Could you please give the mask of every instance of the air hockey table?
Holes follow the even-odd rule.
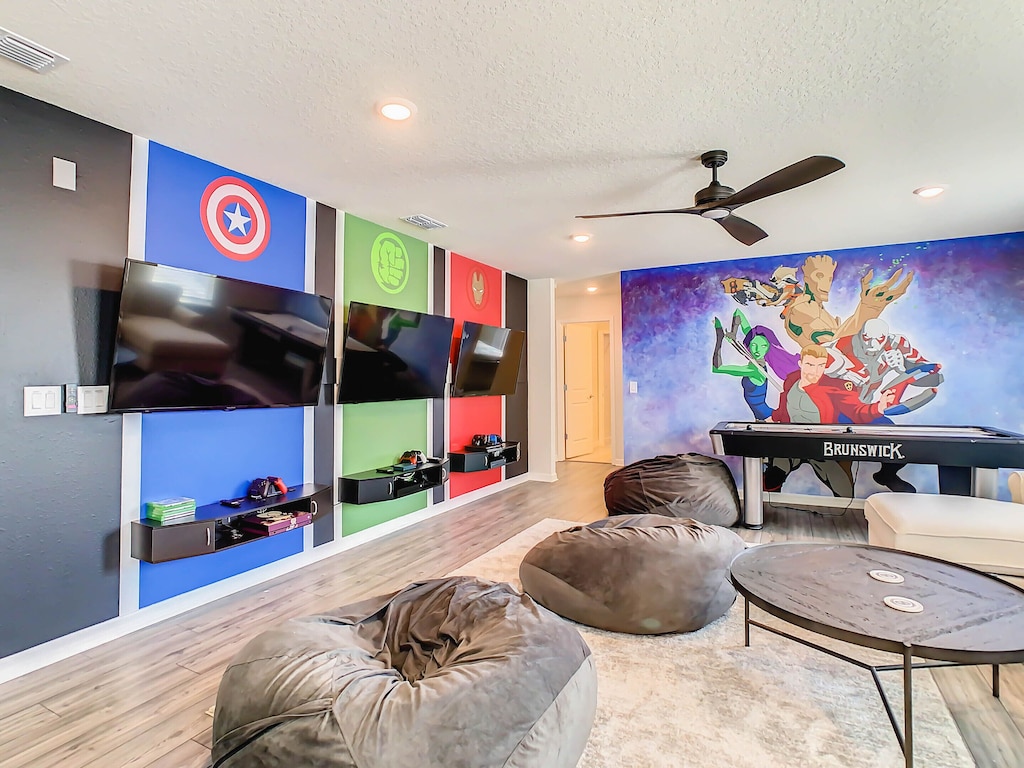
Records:
[[[975,426],[803,424],[782,424],[759,422],[719,422],[709,433],[716,454],[743,457],[744,525],[755,529],[763,526],[762,477],[762,459],[772,457],[801,459],[867,461],[890,463],[932,464],[939,467],[940,493],[996,498],[999,468],[1024,468],[1024,435],[989,427]]]

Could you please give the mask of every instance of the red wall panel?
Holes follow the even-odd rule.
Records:
[[[450,257],[450,300],[449,315],[455,319],[454,334],[456,340],[461,337],[462,324],[465,320],[496,326],[502,326],[503,278],[500,270],[452,253]],[[449,418],[449,450],[463,450],[476,433],[500,433],[502,418],[502,396],[487,397],[451,398]],[[449,477],[449,493],[452,498],[500,481],[501,469],[494,469],[483,472],[467,473],[451,473]],[[453,342],[453,364],[459,346]]]

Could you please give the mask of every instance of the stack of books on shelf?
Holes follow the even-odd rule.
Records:
[[[304,511],[294,511],[268,510],[243,517],[240,522],[243,529],[252,533],[269,536],[295,529],[311,522],[312,516],[310,512]]]
[[[175,497],[163,500],[147,502],[145,506],[147,518],[156,522],[165,523],[194,517],[196,509],[196,503],[193,498],[183,497]]]

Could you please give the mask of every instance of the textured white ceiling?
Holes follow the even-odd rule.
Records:
[[[44,76],[0,60],[0,84],[151,139],[175,147],[527,277],[579,278],[630,268],[1024,230],[1024,4],[1017,0],[702,0],[591,0],[585,3],[440,0],[428,3],[291,1],[272,3],[7,0],[0,6],[0,24],[70,57],[72,62]],[[712,221],[681,215],[576,222],[574,214],[686,206],[711,177],[695,158],[712,147],[730,152],[720,180],[737,189],[811,154],[834,155],[848,167],[811,185],[745,206],[740,212],[771,235],[751,248],[736,242]],[[419,114],[406,124],[388,124],[372,110],[381,97],[398,95],[416,102]],[[421,212],[450,225],[430,234],[397,220]],[[921,201],[910,190],[933,182],[950,186],[940,199]],[[582,247],[568,239],[577,230],[594,234]]]

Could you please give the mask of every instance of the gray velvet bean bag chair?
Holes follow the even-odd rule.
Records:
[[[728,466],[719,459],[695,453],[663,455],[635,462],[609,473],[604,482],[605,502],[609,515],[656,514],[697,520],[708,524],[729,527],[735,525],[739,517],[740,507],[736,483]]]
[[[416,583],[392,595],[380,596],[322,615],[291,620],[253,638],[231,662],[220,683],[214,720],[212,764],[224,768],[573,768],[582,754],[593,723],[596,706],[596,674],[590,651],[576,629],[509,586],[465,576]]]
[[[728,578],[730,563],[746,547],[737,534],[720,526],[709,526],[696,521],[657,515],[616,516],[554,534],[530,549],[520,566],[520,577],[525,591],[541,604],[568,619],[603,629],[638,634],[652,634],[695,631],[725,614],[737,595]]]

